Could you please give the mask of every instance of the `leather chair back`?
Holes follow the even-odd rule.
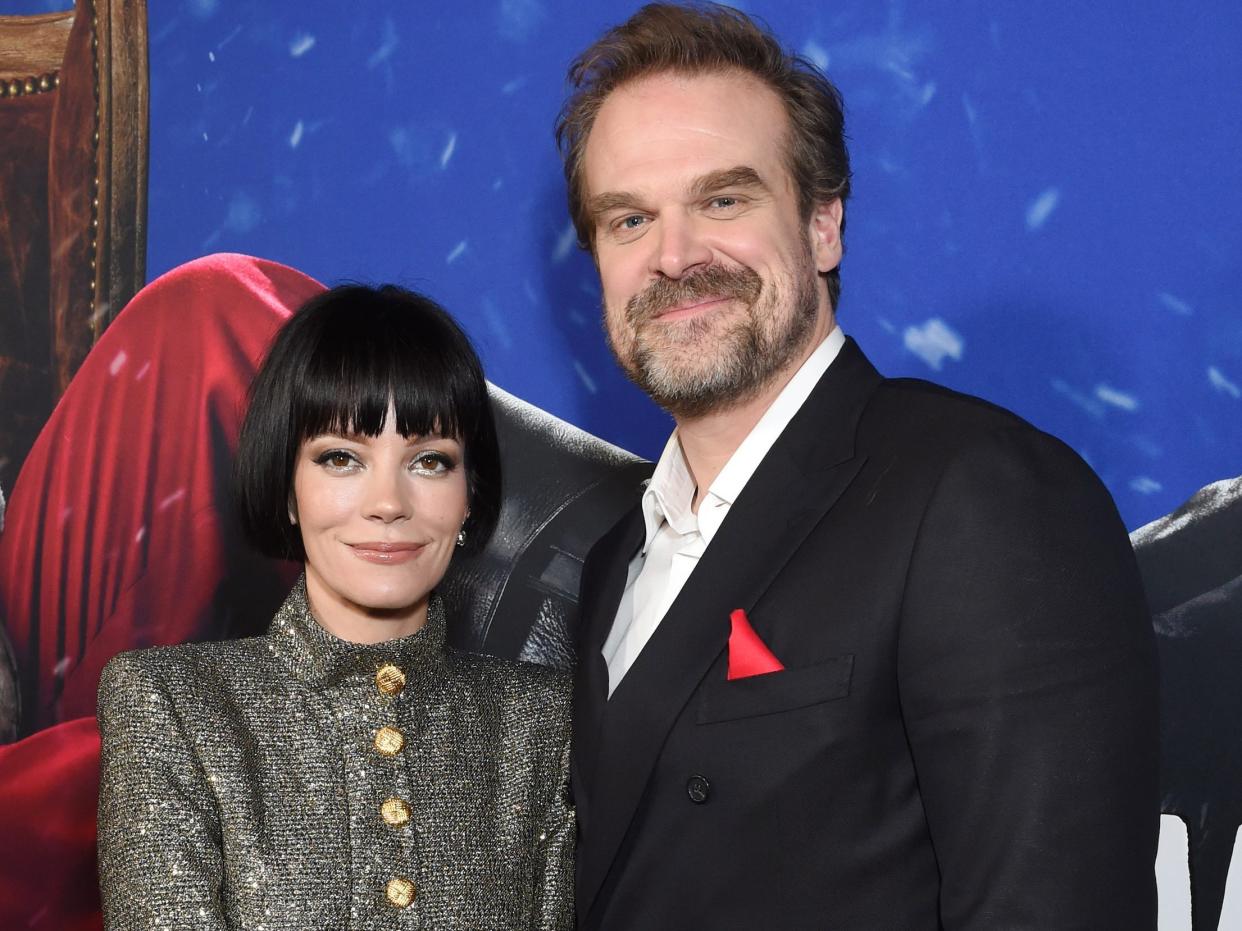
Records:
[[[145,0],[77,0],[74,10],[40,15],[0,17],[0,278],[0,487],[10,487],[33,441],[51,409],[98,336],[145,280],[148,97]]]

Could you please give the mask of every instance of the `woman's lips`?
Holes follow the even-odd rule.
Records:
[[[403,563],[415,558],[424,547],[425,544],[378,542],[367,542],[348,544],[355,555],[364,561],[384,565],[393,565]]]

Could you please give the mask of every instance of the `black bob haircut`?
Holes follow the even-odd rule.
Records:
[[[358,434],[374,437],[383,432],[390,403],[395,409],[397,431],[407,437],[436,433],[456,439],[463,447],[468,486],[469,514],[465,525],[467,549],[479,550],[495,528],[500,506],[501,468],[495,425],[481,364],[466,335],[446,311],[429,298],[394,285],[375,287],[352,284],[329,289],[303,304],[278,333],[251,386],[249,406],[241,429],[234,471],[234,484],[243,532],[260,551],[275,558],[305,561],[300,531],[289,519],[295,463],[303,440],[327,433]]]

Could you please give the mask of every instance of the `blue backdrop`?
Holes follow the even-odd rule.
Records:
[[[757,0],[739,3],[830,74],[845,95],[855,174],[839,319],[886,374],[924,376],[1005,405],[1075,446],[1104,478],[1131,529],[1171,511],[1197,488],[1242,472],[1242,4],[1237,0],[1019,3],[976,0]],[[551,131],[570,57],[639,4],[557,0],[485,0],[452,4],[410,0],[259,2],[255,0],[148,0],[150,44],[149,278],[209,251],[242,251],[281,260],[324,280],[395,280],[426,291],[455,312],[474,337],[494,383],[590,431],[647,457],[657,456],[671,423],[616,371],[599,330],[597,281],[590,260],[576,249]],[[1169,547],[1187,581],[1154,619],[1167,661],[1165,723],[1174,722],[1175,810],[1197,812],[1197,839],[1237,826],[1236,645],[1236,575],[1198,585],[1195,561],[1229,561],[1233,514],[1219,509]],[[1162,928],[1187,927],[1186,827],[1174,818],[1181,833],[1160,846]],[[1242,925],[1242,841],[1238,845],[1223,924]],[[72,0],[0,0],[0,14],[69,8]],[[1168,554],[1153,544],[1148,559],[1163,571]]]
[[[792,47],[826,67],[845,95],[857,191],[850,204],[840,321],[885,373],[923,376],[998,401],[1073,444],[1106,480],[1131,528],[1164,513],[1206,482],[1242,472],[1242,259],[1242,3],[1216,0],[1196,4],[923,2],[758,0],[740,5],[764,18]],[[150,4],[151,68],[150,277],[206,251],[236,250],[278,258],[326,281],[395,279],[431,293],[459,316],[475,339],[494,382],[549,411],[650,458],[658,454],[670,423],[618,374],[601,338],[593,267],[574,245],[552,133],[568,60],[605,26],[624,18],[638,4],[511,0],[456,4],[159,0]],[[38,0],[0,0],[0,11],[30,11]]]

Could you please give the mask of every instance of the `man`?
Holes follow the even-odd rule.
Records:
[[[651,5],[605,35],[575,62],[558,132],[577,232],[600,269],[607,337],[620,364],[677,422],[640,504],[594,547],[583,571],[573,790],[579,810],[578,912],[581,929],[1038,928],[1154,928],[1153,862],[1158,816],[1156,696],[1152,637],[1132,552],[1111,500],[1088,468],[1065,446],[997,407],[916,380],[885,381],[835,323],[848,171],[839,97],[827,80],[740,13],[723,7]]]

